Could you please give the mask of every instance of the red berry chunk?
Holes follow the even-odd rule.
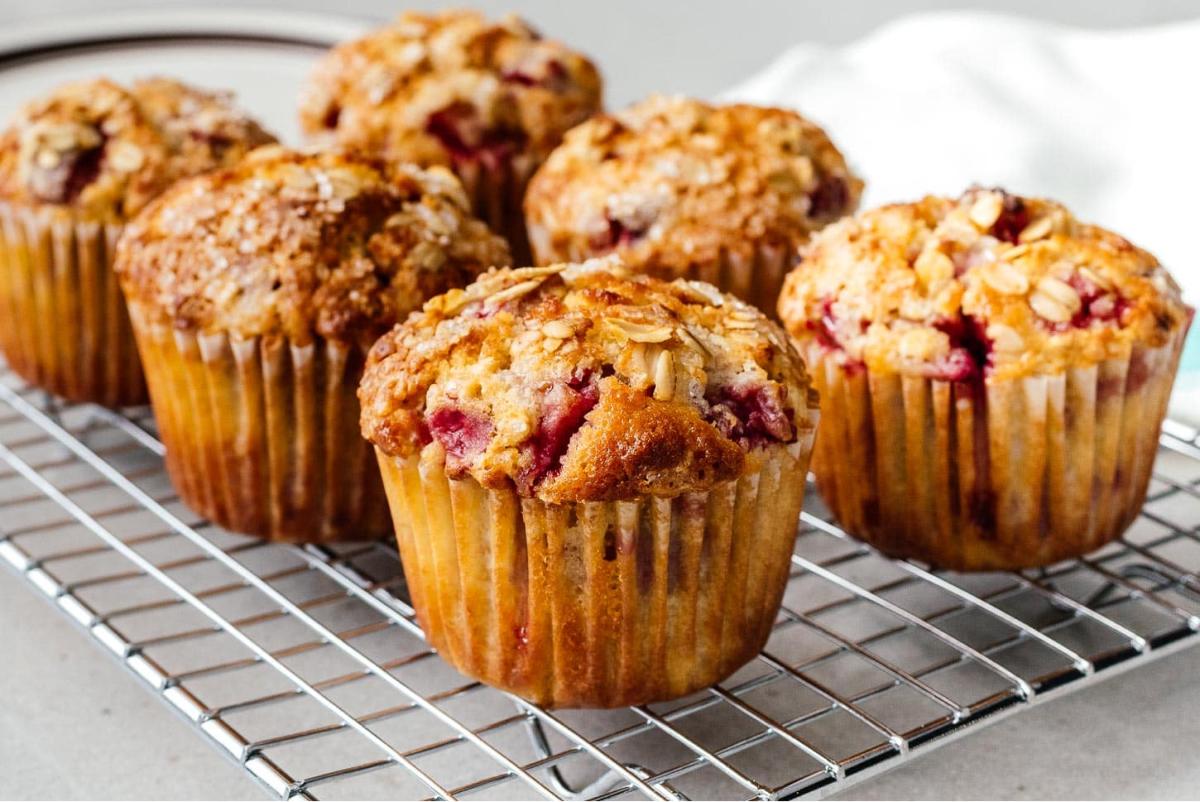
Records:
[[[607,231],[592,236],[589,241],[589,246],[598,251],[627,246],[635,241],[645,234],[645,230],[628,227],[624,222],[605,215],[608,226]]]
[[[949,353],[930,363],[927,370],[929,377],[937,380],[961,382],[978,380],[983,376],[989,365],[992,352],[992,344],[986,335],[984,326],[977,320],[970,316],[964,316],[960,319],[944,320],[934,325],[949,337],[951,349]]]
[[[52,168],[35,167],[31,172],[30,186],[34,193],[43,200],[53,203],[71,203],[99,176],[104,156],[105,141],[102,136],[101,143],[89,149],[69,151],[60,155],[60,162]]]
[[[808,216],[812,218],[836,218],[845,213],[849,198],[849,189],[845,180],[836,176],[825,176],[809,197],[810,203]]]
[[[508,155],[522,147],[525,141],[525,134],[521,130],[506,128],[489,128],[481,120],[474,106],[465,102],[457,101],[430,115],[426,124],[426,131],[440,141],[456,162],[478,161],[492,167],[499,165]]]
[[[465,462],[484,450],[491,439],[493,427],[491,422],[482,416],[468,412],[456,407],[447,406],[436,409],[427,416],[426,423],[431,434],[445,449],[447,456],[447,464],[452,470],[465,467]]]
[[[795,432],[781,392],[776,387],[746,382],[720,388],[708,398],[710,408],[707,418],[723,435],[747,448],[774,442],[791,443],[795,438]]]
[[[1002,193],[1004,198],[1001,212],[991,227],[990,232],[996,238],[1011,244],[1017,244],[1020,233],[1029,225],[1029,212],[1022,198],[1006,193]]]
[[[568,448],[570,440],[583,424],[586,416],[598,402],[598,388],[588,375],[565,382],[555,382],[543,395],[541,416],[534,436],[525,447],[531,456],[529,463],[518,478],[518,487],[526,493],[545,476],[561,467],[561,461]]]

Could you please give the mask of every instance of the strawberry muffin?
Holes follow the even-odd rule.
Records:
[[[259,125],[232,106],[229,94],[201,91],[167,79],[139,80],[126,88],[102,79],[65,85],[25,106],[0,138],[0,347],[11,368],[28,382],[71,400],[118,406],[145,403],[146,390],[125,307],[111,264],[115,242],[126,222],[174,181],[233,163],[252,148],[274,141]]]
[[[780,288],[798,247],[815,231],[856,209],[863,183],[850,172],[843,157],[821,128],[792,111],[747,105],[714,106],[696,100],[654,96],[619,113],[597,117],[571,131],[532,180],[525,202],[530,238],[537,263],[573,261],[616,252],[630,268],[665,278],[684,277],[705,280],[773,315]]]
[[[406,12],[390,24],[334,48],[315,68],[302,94],[299,113],[303,130],[310,136],[395,159],[451,167],[463,181],[477,214],[509,240],[519,261],[527,263],[528,254],[521,203],[529,177],[569,129],[601,109],[601,78],[589,59],[556,41],[544,39],[521,19],[510,15],[494,23],[474,11],[450,11],[437,14]]]
[[[389,164],[358,155],[297,153],[275,146],[256,150],[234,167],[178,184],[131,221],[119,244],[115,267],[126,295],[171,476],[183,500],[202,515],[229,529],[272,539],[304,542],[377,537],[389,531],[385,499],[371,452],[357,432],[359,410],[355,394],[367,350],[375,339],[430,297],[470,281],[490,266],[509,263],[506,244],[472,215],[458,179],[444,169]]]
[[[753,308],[700,282],[666,282],[630,273],[612,260],[491,272],[464,290],[440,295],[375,345],[360,389],[363,434],[376,445],[408,581],[424,631],[441,655],[472,676],[545,705],[610,707],[679,697],[721,680],[759,651],[772,627],[787,579],[817,410],[803,363],[778,327]]]
[[[928,197],[918,202],[881,207],[832,226],[813,239],[785,286],[778,312],[813,368],[824,415],[814,463],[819,489],[842,526],[887,553],[957,570],[1013,569],[1045,565],[1086,553],[1120,536],[1142,506],[1184,337],[1192,316],[1172,278],[1153,256],[1110,231],[1078,221],[1059,203],[974,188],[957,199]]]

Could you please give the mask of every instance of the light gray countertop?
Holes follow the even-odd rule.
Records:
[[[247,775],[208,746],[67,619],[8,570],[0,570],[0,798],[262,798],[264,794]],[[1190,650],[1002,721],[849,790],[846,796],[868,798],[1189,798],[1200,788],[1200,695],[1200,650]],[[492,11],[511,9],[527,15],[544,29],[585,49],[604,65],[612,105],[621,105],[653,89],[711,95],[751,74],[786,46],[805,38],[831,42],[846,41],[911,10],[954,7],[988,8],[1095,26],[1139,25],[1200,16],[1200,7],[1190,0],[1159,0],[1153,4],[1080,0],[1048,4],[1035,0],[951,3],[912,0],[836,3],[801,0],[754,0],[748,3],[622,0],[587,4],[530,0],[472,3]],[[100,10],[100,4],[83,0],[0,0],[0,21]],[[405,4],[382,0],[344,0],[336,5],[308,0],[258,4],[339,12],[374,18],[390,15]],[[188,5],[162,0],[114,7]]]

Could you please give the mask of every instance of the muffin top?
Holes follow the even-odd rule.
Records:
[[[423,164],[477,162],[490,166],[512,156],[527,154],[539,161],[559,142],[563,133],[601,108],[601,79],[590,60],[555,41],[544,40],[527,23],[512,15],[493,23],[475,11],[451,11],[438,14],[404,13],[392,23],[332,49],[316,66],[300,98],[301,127],[310,135],[331,134],[340,144]]]
[[[778,311],[790,333],[804,345],[821,347],[848,366],[865,364],[870,370],[959,381],[982,377],[1001,379],[1049,373],[1130,355],[1134,343],[1152,347],[1164,345],[1191,316],[1173,279],[1152,255],[1110,231],[1078,221],[1058,202],[1012,195],[997,189],[973,188],[957,199],[930,196],[914,203],[884,206],[834,224],[813,238],[785,284]]]
[[[367,347],[379,335],[435,294],[466,284],[490,266],[509,264],[507,244],[471,215],[461,183],[445,168],[422,169],[340,152],[306,153],[271,145],[252,152],[238,165],[176,184],[129,224],[118,246],[115,266],[130,303],[181,329],[208,332],[223,331],[240,338],[266,334],[285,334],[295,344],[308,343],[314,335]]]
[[[534,177],[526,197],[526,212],[535,252],[542,262],[618,251],[632,268],[648,269],[664,278],[684,275],[691,266],[713,262],[725,251],[748,257],[762,244],[790,248],[806,240],[811,232],[856,209],[863,186],[822,129],[792,111],[746,105],[713,106],[693,99],[653,96],[619,113],[598,116],[572,130]]]
[[[273,137],[232,105],[230,93],[202,91],[163,77],[138,81],[126,88],[104,78],[63,85],[47,96],[28,103],[0,138],[0,199],[28,206],[62,206],[91,221],[118,223],[130,218],[178,179],[231,164],[253,148],[274,141]]]
[[[759,463],[764,446],[791,443],[815,425],[815,399],[803,363],[780,328],[753,308],[700,282],[666,282],[630,273],[612,257],[581,264],[491,271],[468,287],[435,298],[373,346],[359,394],[364,435],[387,454],[443,457],[450,476],[471,476],[488,487],[511,480],[521,494],[551,502],[628,499],[646,494],[673,496],[736,478]]]

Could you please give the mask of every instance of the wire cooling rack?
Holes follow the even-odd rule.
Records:
[[[4,372],[0,374],[0,555],[210,740],[280,798],[777,798],[830,793],[982,723],[1197,641],[1200,617],[1200,431],[1168,422],[1145,511],[1124,539],[1087,558],[1034,572],[964,576],[932,572],[917,564],[890,560],[843,535],[810,492],[800,527],[784,604],[766,651],[725,683],[676,702],[610,711],[547,711],[458,675],[426,645],[412,611],[395,551],[389,543],[293,548],[235,536],[199,519],[180,503],[163,471],[162,452],[148,410],[121,415],[94,407],[58,405]]]

